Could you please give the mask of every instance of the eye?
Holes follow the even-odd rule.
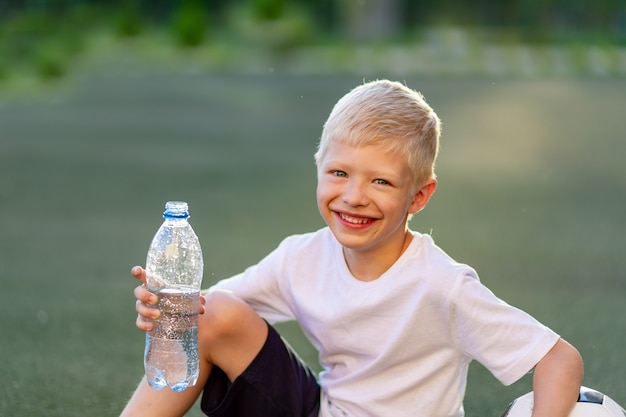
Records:
[[[387,180],[381,179],[375,179],[373,182],[378,185],[392,185]]]
[[[347,177],[347,173],[343,172],[345,171],[338,170],[334,170],[330,172],[335,176],[338,177]]]

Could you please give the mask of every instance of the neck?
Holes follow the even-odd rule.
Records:
[[[413,238],[412,234],[408,231],[406,231],[402,240],[394,247],[388,248],[383,251],[352,250],[344,247],[343,252],[347,266],[354,278],[360,281],[368,282],[376,280],[381,276],[397,261],[407,248],[411,242]]]

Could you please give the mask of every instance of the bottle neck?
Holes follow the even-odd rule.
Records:
[[[162,215],[165,220],[178,221],[187,221],[189,217],[188,213],[174,213],[166,212]]]
[[[168,225],[171,227],[185,227],[189,224],[187,218],[165,217],[164,215],[164,224]]]

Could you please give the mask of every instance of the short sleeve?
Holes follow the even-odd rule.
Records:
[[[285,277],[283,271],[285,259],[285,252],[286,242],[282,241],[281,245],[255,265],[249,267],[243,272],[230,278],[219,281],[208,290],[229,290],[247,302],[258,314],[271,323],[293,320],[294,316],[291,304],[286,297],[281,284]]]
[[[459,277],[450,296],[451,331],[458,346],[466,355],[479,362],[504,384],[509,386],[531,370],[559,340],[559,335],[525,312],[508,304],[497,297],[481,283],[475,273],[468,272]]]

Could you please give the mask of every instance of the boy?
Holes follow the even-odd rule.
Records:
[[[566,417],[576,401],[582,378],[582,360],[576,349],[527,314],[502,302],[480,283],[474,269],[455,262],[434,244],[430,236],[408,230],[408,219],[425,207],[437,186],[434,169],[439,144],[440,120],[420,94],[401,84],[384,80],[359,85],[338,101],[325,124],[315,158],[318,172],[317,206],[328,227],[312,233],[288,237],[271,254],[241,274],[216,284],[206,294],[199,321],[200,378],[197,385],[181,393],[151,390],[144,379],[121,415],[182,416],[202,392],[202,410],[209,416],[278,416],[293,417],[366,416],[387,417],[391,416],[456,417],[464,415],[462,404],[469,361],[480,360],[503,384],[511,384],[534,368],[535,417]],[[266,322],[275,322],[296,319],[318,351],[323,370],[317,379]],[[136,288],[138,327],[148,332],[159,311],[146,306],[157,301],[142,285]],[[145,283],[145,270],[136,266],[131,273]]]

